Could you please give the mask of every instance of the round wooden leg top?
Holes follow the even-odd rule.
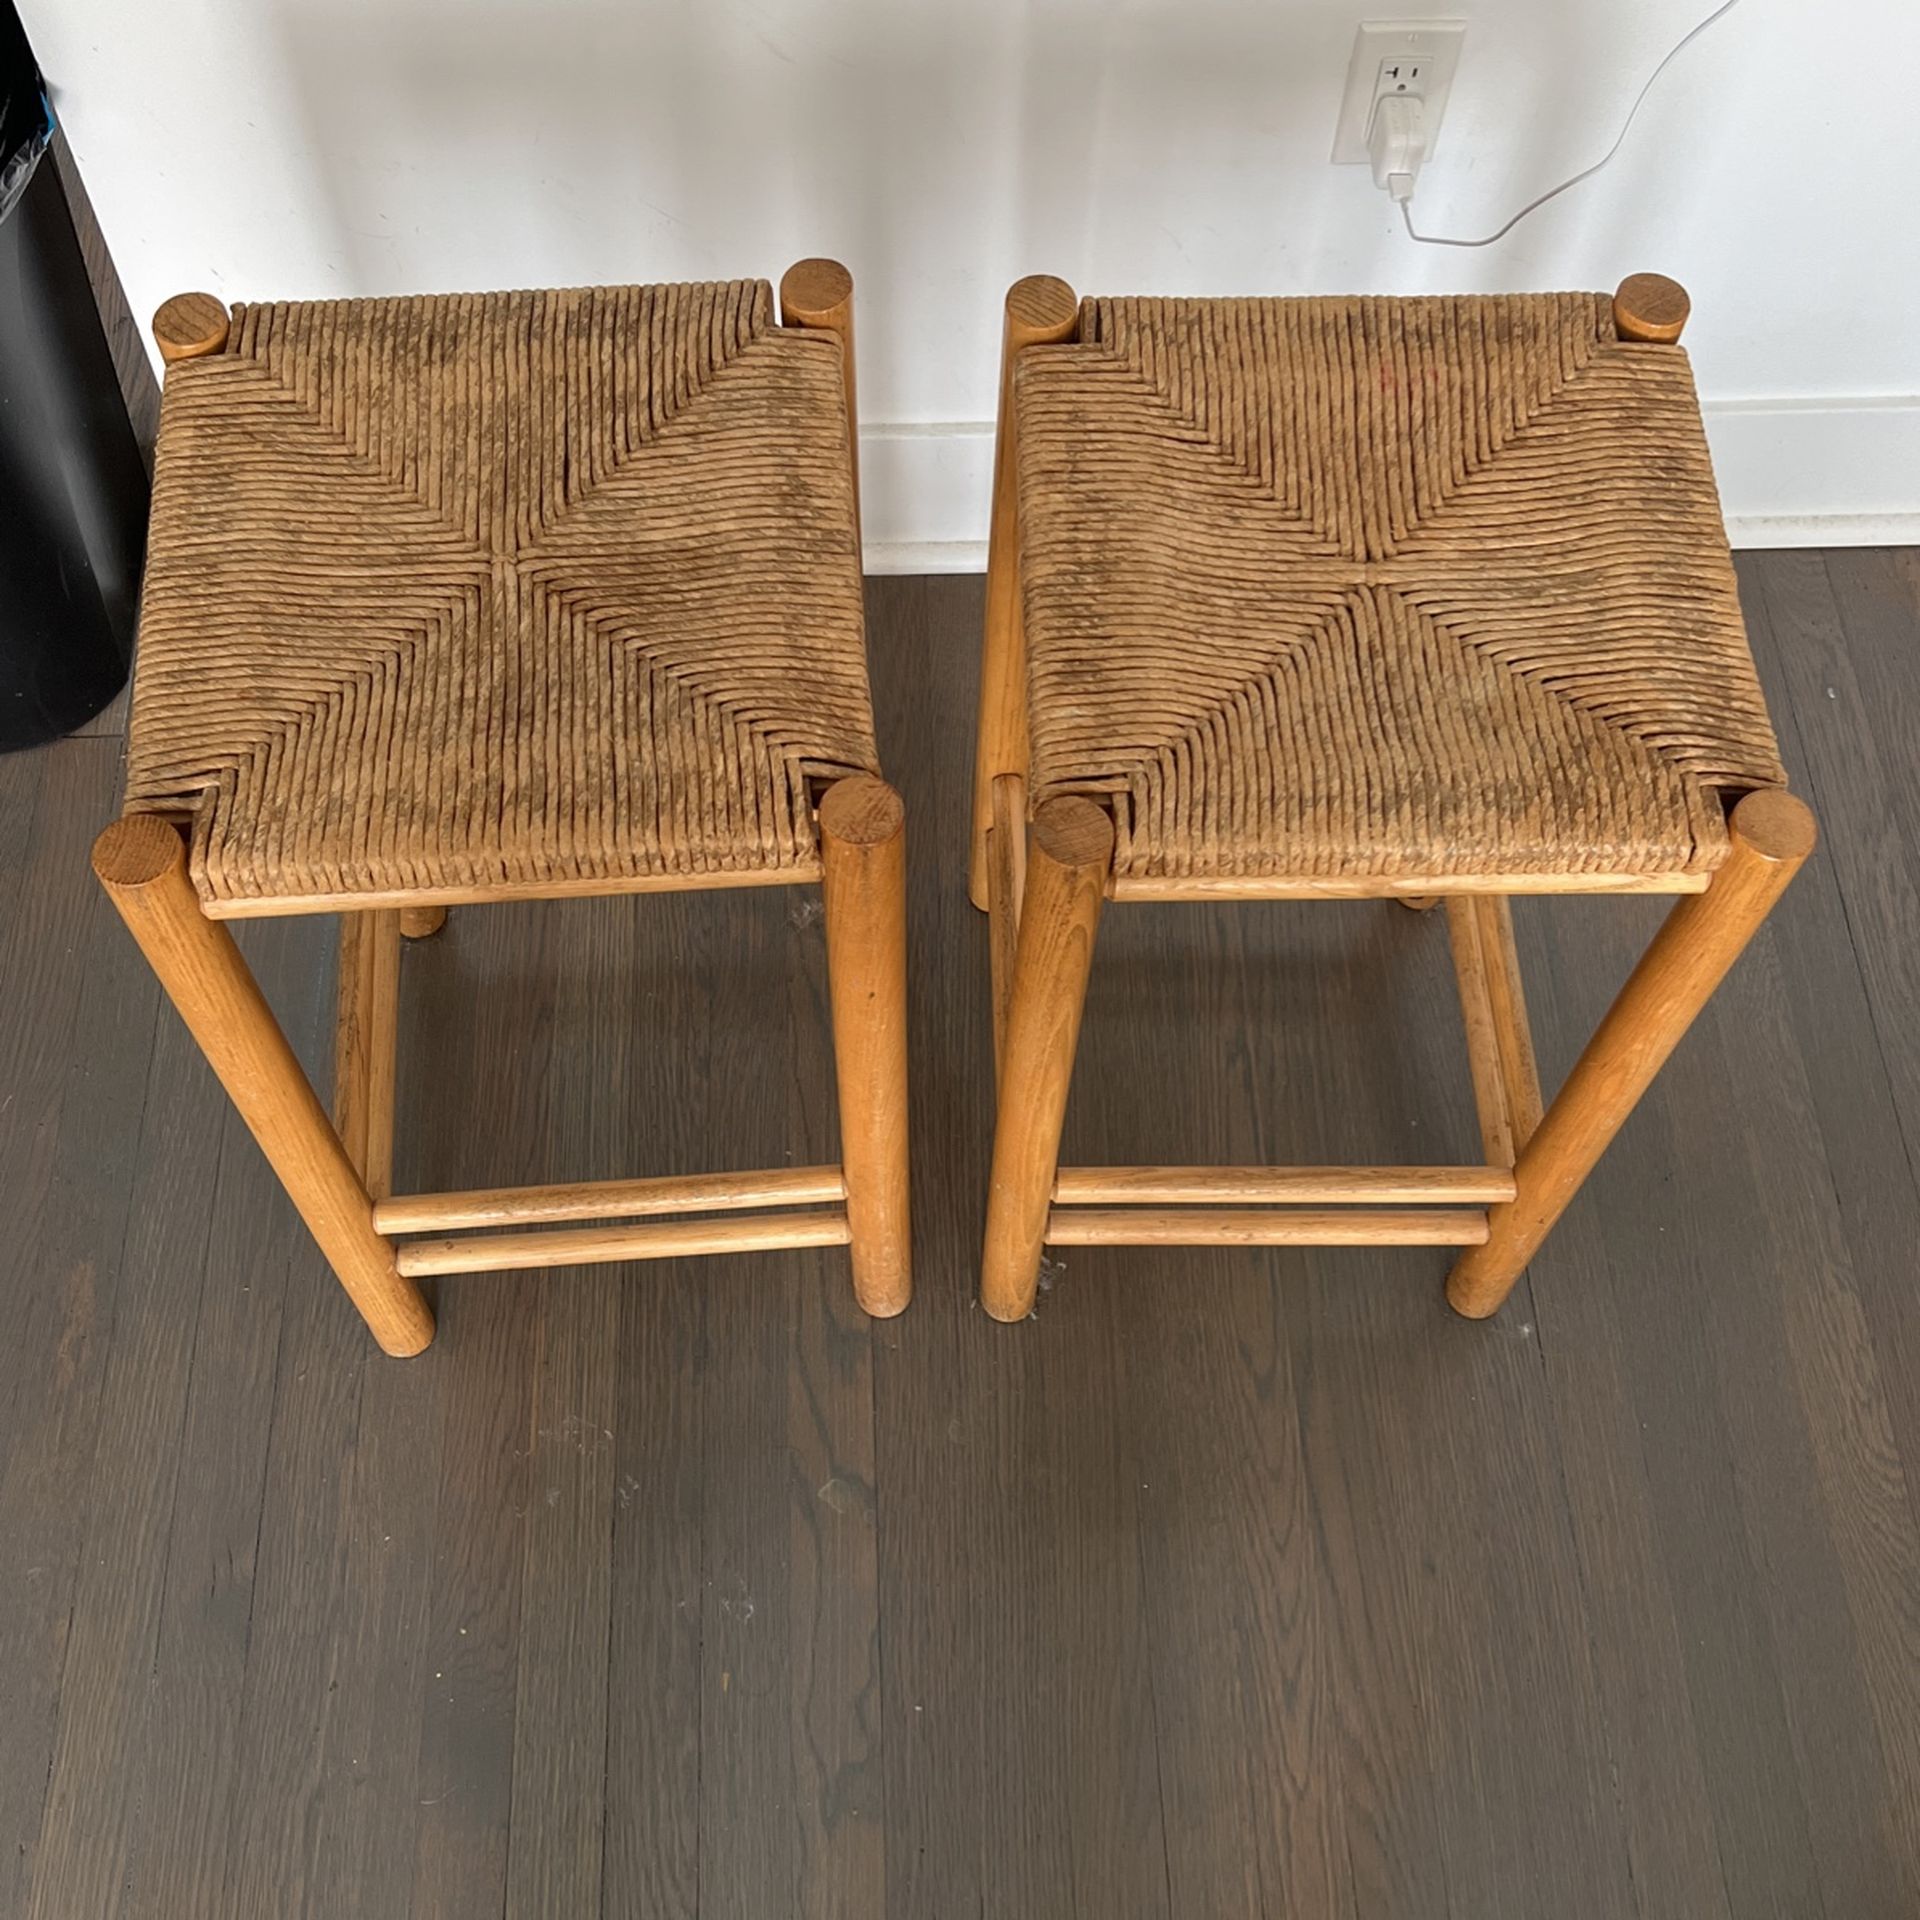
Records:
[[[1009,331],[1023,344],[1069,338],[1078,318],[1078,300],[1071,285],[1054,275],[1030,275],[1012,284],[1005,299]]]
[[[779,285],[779,302],[785,325],[830,328],[843,319],[852,299],[854,288],[851,273],[840,261],[817,257],[800,260],[788,268]]]
[[[1619,339],[1646,343],[1671,344],[1679,340],[1690,313],[1690,300],[1683,287],[1668,277],[1650,272],[1631,275],[1620,284],[1613,298],[1613,317]]]
[[[154,314],[151,330],[165,365],[218,353],[226,347],[230,332],[230,317],[226,306],[215,296],[200,291],[173,295]]]
[[[129,814],[105,826],[92,845],[91,864],[98,879],[111,890],[141,888],[185,867],[186,849],[182,833],[169,821],[154,814]]]

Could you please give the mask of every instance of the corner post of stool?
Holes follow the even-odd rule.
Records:
[[[1078,335],[1078,303],[1072,288],[1058,278],[1039,274],[1015,282],[1006,296],[998,408],[968,877],[969,897],[978,909],[988,907],[987,838],[993,823],[994,779],[1007,774],[1027,775],[1029,753],[1026,674],[1018,566],[1017,467],[1013,398],[1015,366],[1025,347],[1069,342]]]
[[[853,1283],[860,1306],[872,1317],[889,1317],[904,1311],[911,1297],[909,1198],[905,839],[905,810],[895,789],[873,776],[850,776],[832,784],[821,799],[819,817],[828,970]]]
[[[1447,1301],[1466,1318],[1486,1318],[1498,1310],[1527,1264],[1671,1053],[1816,845],[1815,817],[1803,801],[1779,788],[1749,793],[1729,818],[1730,852],[1704,893],[1682,896],[1637,965],[1517,1159],[1515,1200],[1490,1208],[1488,1240],[1460,1256],[1447,1279]]]
[[[155,313],[151,325],[152,334],[164,365],[169,367],[181,361],[213,355],[225,350],[230,335],[231,319],[225,306],[216,296],[202,292],[188,292],[169,297]]]
[[[992,786],[992,824],[988,837],[988,894],[990,977],[996,1086],[1004,1058],[1008,1010],[1012,992],[1027,861],[1027,812],[1024,779],[1017,774],[997,775]]]
[[[840,262],[825,258],[810,258],[794,263],[783,276],[778,290],[782,324],[790,328],[831,333],[837,337],[841,348],[849,443],[849,457],[858,520],[859,471],[854,304],[854,284],[850,271]]]
[[[430,905],[399,908],[399,930],[403,938],[412,941],[427,939],[437,935],[445,926],[449,910],[444,906]]]
[[[340,914],[333,1085],[333,1122],[343,1148],[371,1197],[378,1202],[391,1194],[399,1018],[401,912],[393,909],[372,909]]]
[[[1113,859],[1115,836],[1110,814],[1086,798],[1062,797],[1045,802],[1033,816],[999,1087],[981,1278],[981,1304],[998,1321],[1019,1321],[1032,1310],[1056,1175],[1060,1140],[1099,919]]]
[[[395,1357],[417,1354],[433,1339],[434,1318],[418,1288],[395,1268],[392,1246],[373,1227],[373,1203],[225,925],[205,916],[187,870],[185,843],[178,827],[157,816],[135,814],[108,825],[93,845],[92,866],[102,885],[382,1349]]]
[[[1617,335],[1622,340],[1654,344],[1674,344],[1679,341],[1690,312],[1690,299],[1682,286],[1665,276],[1652,273],[1636,273],[1623,280],[1613,296],[1612,313]]]

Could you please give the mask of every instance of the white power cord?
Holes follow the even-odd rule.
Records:
[[[1725,0],[1691,29],[1668,51],[1642,85],[1613,143],[1598,160],[1527,203],[1496,230],[1480,239],[1424,234],[1413,227],[1410,205],[1415,178],[1428,143],[1419,101],[1406,96],[1385,95],[1379,101],[1368,139],[1376,183],[1389,192],[1400,208],[1408,236],[1419,243],[1461,248],[1481,248],[1501,240],[1526,216],[1604,169],[1620,150],[1646,97],[1667,67],[1689,45],[1739,4],[1741,0]],[[1411,116],[1400,111],[1388,116],[1388,109],[1412,108]]]

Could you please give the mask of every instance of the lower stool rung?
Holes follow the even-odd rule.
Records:
[[[604,1219],[663,1214],[709,1212],[846,1199],[842,1168],[833,1165],[432,1193],[393,1197],[375,1203],[374,1225],[382,1234],[403,1234],[489,1226]]]
[[[1511,1168],[1492,1166],[1062,1166],[1057,1171],[1052,1198],[1060,1205],[1101,1204],[1182,1204],[1213,1205],[1389,1203],[1484,1205],[1513,1200],[1517,1189]]]
[[[409,1277],[538,1268],[792,1248],[851,1244],[851,1230],[844,1210],[771,1214],[752,1217],[660,1222],[631,1226],[575,1229],[415,1242],[395,1249],[398,1272]]]
[[[1484,1211],[1464,1209],[1304,1209],[1265,1211],[1242,1209],[1128,1207],[1104,1209],[1055,1208],[1049,1213],[1044,1239],[1050,1245],[1263,1245],[1286,1246],[1398,1245],[1478,1246],[1488,1240],[1488,1220]]]

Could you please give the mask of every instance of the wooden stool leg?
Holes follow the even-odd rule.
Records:
[[[1670,914],[1517,1159],[1515,1200],[1490,1208],[1488,1241],[1460,1256],[1447,1280],[1447,1299],[1458,1312],[1473,1319],[1496,1313],[1527,1264],[1659,1069],[1814,847],[1817,828],[1806,804],[1781,790],[1766,790],[1743,798],[1730,818],[1731,852],[1705,893],[1683,897]]]
[[[398,1036],[400,952],[404,916],[397,910],[378,909],[340,915],[332,1122],[350,1162],[375,1201],[390,1196]]]
[[[1017,499],[1012,382],[1017,355],[1028,346],[1069,341],[1077,332],[1078,308],[1072,288],[1052,276],[1033,276],[1016,282],[1006,296],[979,705],[968,886],[973,905],[988,908],[986,837],[992,826],[993,782],[1004,774],[1028,775],[1027,696],[1017,557]]]
[[[374,1230],[370,1198],[225,926],[204,916],[187,872],[184,842],[176,828],[155,816],[129,816],[107,827],[93,845],[94,870],[377,1341],[387,1353],[403,1357],[421,1352],[433,1338],[433,1316],[417,1287],[396,1271],[391,1245]]]
[[[410,941],[429,938],[439,933],[447,921],[448,909],[443,906],[402,907],[399,911],[399,929],[402,936]]]
[[[902,1313],[911,1297],[906,999],[906,918],[904,808],[895,790],[877,778],[856,775],[829,787],[819,809],[828,965],[854,1287],[861,1307],[875,1318]]]
[[[1042,804],[1033,818],[1000,1077],[981,1284],[982,1305],[998,1321],[1022,1320],[1032,1309],[1057,1166],[1059,1145],[1097,927],[1115,844],[1111,818],[1102,808],[1082,798],[1060,798]]]
[[[1008,1011],[1013,987],[1021,906],[1024,895],[1027,854],[1027,825],[1024,781],[1017,775],[1001,775],[993,783],[993,824],[988,837],[988,893],[990,972],[996,1087],[1004,1058]]]
[[[859,465],[853,277],[841,262],[824,258],[811,258],[794,263],[783,276],[778,293],[783,326],[832,334],[840,344],[849,440],[849,456],[858,520]]]

